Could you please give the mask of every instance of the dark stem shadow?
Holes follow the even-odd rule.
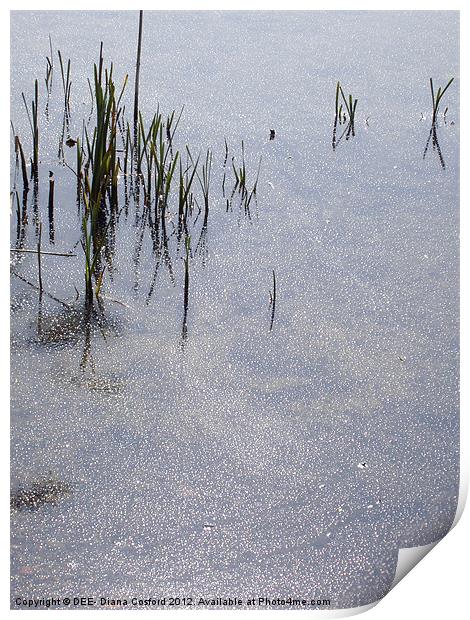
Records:
[[[446,166],[442,153],[438,138],[437,128],[437,124],[433,123],[430,130],[425,146],[423,154],[423,160],[425,159],[429,149],[430,143],[432,147],[432,150],[436,152],[438,156],[441,167],[445,170]]]

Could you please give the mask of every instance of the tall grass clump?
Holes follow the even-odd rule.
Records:
[[[82,221],[83,240],[82,245],[85,255],[85,273],[86,299],[89,304],[93,301],[93,292],[98,298],[105,268],[101,269],[100,256],[109,222],[106,222],[106,193],[108,189],[112,189],[117,180],[118,166],[116,159],[117,125],[119,116],[121,112],[120,103],[127,81],[126,75],[120,95],[116,99],[116,93],[113,77],[113,68],[112,63],[109,71],[105,70],[105,78],[103,82],[103,58],[101,45],[99,64],[94,66],[94,92],[96,115],[96,124],[91,141],[86,131],[89,167],[85,166],[82,192],[85,209]],[[96,285],[93,291],[93,280]]]
[[[62,131],[59,142],[59,163],[69,168],[76,178],[78,233],[84,255],[85,303],[86,317],[96,315],[93,303],[101,305],[104,276],[112,278],[120,214],[129,221],[129,204],[134,203],[136,236],[133,259],[136,277],[134,291],[138,289],[140,276],[139,263],[141,254],[150,247],[155,260],[155,269],[148,296],[150,300],[160,266],[167,267],[172,284],[176,284],[174,261],[180,258],[184,265],[184,306],[182,341],[186,341],[189,297],[190,261],[200,255],[204,267],[208,252],[206,243],[209,213],[216,210],[217,195],[214,191],[214,182],[218,183],[218,159],[212,147],[193,157],[191,148],[174,139],[184,110],[177,108],[167,115],[158,108],[153,116],[146,117],[139,109],[139,92],[144,12],[140,10],[134,90],[128,112],[121,103],[128,79],[126,75],[122,88],[116,87],[112,62],[104,63],[102,42],[99,51],[99,57],[87,81],[92,109],[87,106],[80,133],[76,123],[70,128],[71,61],[64,58],[60,49],[54,59],[50,38],[51,55],[46,57],[46,96],[51,92],[53,69],[60,69],[63,90]],[[31,205],[38,243],[39,291],[43,291],[41,257],[45,254],[64,255],[59,253],[43,252],[41,246],[42,227],[39,215],[47,205],[49,224],[49,244],[54,244],[56,236],[55,224],[62,208],[54,203],[56,183],[52,171],[49,176],[49,196],[43,191],[44,204],[40,203],[37,179],[39,166],[38,83],[36,79],[32,103],[22,94],[32,133],[31,176],[29,180],[29,145],[22,144],[14,129],[16,163],[14,181],[15,187],[18,246],[22,243],[25,231],[28,182],[32,189]],[[234,198],[241,213],[250,219],[250,202],[256,203],[262,160],[250,155],[246,159],[245,142],[241,141],[241,152],[232,153],[225,138],[222,189],[225,197],[225,180],[234,188],[226,209]],[[273,270],[273,290],[271,294],[271,329],[276,305],[276,276]],[[22,211],[16,185],[21,173],[23,177],[24,194]],[[118,179],[123,171],[123,192],[118,191]],[[62,90],[59,83],[57,96],[62,109]],[[357,100],[349,105],[354,118]],[[122,195],[124,202],[122,210],[117,207]],[[145,235],[150,232],[149,246]],[[43,153],[42,172],[46,161]],[[343,107],[336,111],[341,117]],[[338,100],[342,92],[338,88]]]

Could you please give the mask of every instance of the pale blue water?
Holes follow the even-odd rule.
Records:
[[[170,241],[175,284],[162,264],[149,300],[155,268],[151,230],[132,199],[117,223],[113,271],[105,276],[104,295],[126,305],[105,301],[106,325],[92,330],[90,345],[94,364],[81,369],[87,339],[60,304],[44,297],[38,338],[38,292],[12,276],[12,485],[27,484],[50,473],[73,486],[73,493],[56,504],[12,514],[12,598],[36,596],[301,596],[330,599],[334,608],[370,603],[386,593],[393,579],[398,547],[426,544],[443,536],[452,523],[458,492],[458,214],[459,195],[458,18],[457,12],[186,13],[145,13],[140,102],[147,120],[159,105],[165,113],[185,105],[176,148],[214,149],[214,173],[205,263],[195,250],[202,219],[193,232],[187,344],[180,346],[183,305],[183,260]],[[55,49],[72,60],[71,137],[78,136],[91,108],[87,79],[103,40],[106,59],[113,59],[118,82],[128,70],[127,116],[131,118],[138,12],[13,12],[12,17],[12,121],[29,154],[29,128],[20,93],[31,97],[35,77],[40,78],[41,164],[38,205],[45,250],[71,251],[80,237],[74,174],[57,161],[63,101],[57,55],[47,120],[44,81],[49,32]],[[227,213],[221,185],[225,137],[238,161],[243,138],[251,179],[263,155],[257,200],[250,221],[236,207]],[[79,244],[74,258],[42,258],[46,291],[82,310],[83,262]],[[331,150],[335,87],[337,79],[359,99],[355,137]],[[435,149],[422,156],[430,129],[430,75],[439,86],[456,76],[442,104],[450,109],[437,129],[445,170]],[[47,177],[52,169],[56,179],[55,246],[47,247]],[[38,281],[36,257],[13,256],[13,270],[32,282]],[[30,190],[24,248],[36,245],[36,223]],[[272,268],[276,271],[278,290],[273,330],[269,332]],[[16,209],[12,213],[12,247],[17,243]],[[65,147],[67,162],[74,168],[75,151]]]

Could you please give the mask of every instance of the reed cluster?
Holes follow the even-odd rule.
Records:
[[[444,88],[439,87],[436,93],[435,91],[432,77],[430,80],[430,86],[433,106],[431,127],[429,133],[425,146],[423,154],[423,159],[425,159],[431,144],[432,150],[437,153],[438,159],[441,166],[444,170],[446,167],[445,162],[439,142],[438,135],[438,115],[441,102],[445,93],[453,82],[454,78],[450,79]],[[446,118],[448,107],[446,107],[443,113],[444,123],[446,122]]]
[[[249,208],[252,198],[256,196],[259,178],[261,169],[262,158],[260,155],[256,176],[250,191],[247,179],[247,173],[245,159],[245,153],[244,142],[242,139],[241,146],[241,165],[236,166],[235,163],[236,159],[232,156],[232,168],[235,178],[235,182],[230,200],[227,203],[227,210],[230,208],[233,197],[236,191],[240,194],[241,200],[241,204],[248,215],[249,215]],[[228,154],[228,147],[226,142],[226,159]]]
[[[113,65],[103,71],[103,58],[101,45],[99,63],[94,65],[94,94],[96,113],[96,123],[91,137],[85,128],[86,148],[86,161],[83,165],[84,160],[79,141],[77,139],[77,178],[81,184],[81,195],[84,205],[84,211],[82,219],[82,245],[85,255],[85,285],[87,303],[93,303],[93,290],[98,298],[101,287],[105,267],[102,267],[100,257],[109,223],[107,219],[107,200],[111,209],[117,208],[117,182],[119,170],[119,163],[116,158],[117,146],[117,132],[118,120],[122,110],[120,105],[127,81],[126,77],[119,95],[117,97],[113,76]]]
[[[158,271],[162,266],[167,269],[173,285],[175,281],[174,259],[180,260],[184,271],[182,345],[187,339],[190,286],[190,261],[201,255],[203,267],[207,256],[206,242],[209,214],[216,199],[213,193],[213,171],[217,160],[212,147],[197,155],[188,144],[179,148],[175,137],[185,107],[164,116],[159,107],[147,121],[139,107],[139,95],[144,13],[140,10],[133,111],[127,115],[123,99],[128,80],[127,74],[119,91],[114,80],[112,63],[105,69],[102,42],[98,61],[93,68],[93,77],[88,79],[91,107],[89,118],[83,121],[81,137],[74,139],[69,135],[69,122],[71,111],[71,60],[64,61],[61,51],[57,51],[60,68],[64,101],[64,118],[59,154],[66,165],[63,143],[67,129],[66,146],[75,147],[73,169],[77,184],[77,201],[80,224],[80,241],[83,249],[86,310],[88,317],[95,301],[100,301],[106,267],[111,266],[116,224],[120,213],[119,203],[123,194],[126,217],[130,193],[136,205],[137,242],[133,259],[135,272],[139,274],[139,263],[145,231],[149,229],[155,261],[155,268],[147,299],[147,304],[153,293]],[[42,251],[42,226],[38,213],[39,143],[39,86],[35,79],[33,98],[29,105],[23,92],[22,97],[31,130],[31,174],[29,179],[27,161],[21,140],[12,126],[16,159],[15,186],[12,197],[18,223],[18,240],[24,240],[27,199],[30,179],[34,181],[33,210],[36,224],[37,246],[35,250],[18,249],[18,252],[35,252],[38,263],[38,289],[41,296],[44,289],[43,282],[42,255],[67,256],[73,255]],[[260,156],[256,171],[246,164],[245,141],[241,140],[241,153],[233,154],[226,139],[222,167],[222,191],[228,212],[236,201],[240,210],[251,220],[250,205],[256,198],[262,163]],[[358,99],[344,92],[339,80],[336,84],[333,150],[345,135],[346,140],[355,135],[356,114]],[[433,110],[431,131],[424,152],[425,157],[430,145],[437,150],[443,169],[445,165],[437,138],[436,126],[442,100],[454,79],[435,91],[433,81],[430,77]],[[51,171],[49,178],[48,212],[49,220],[49,243],[54,244],[54,194],[55,180]],[[46,56],[46,116],[51,92],[54,63],[52,42],[49,36],[50,56]],[[273,268],[270,295],[270,332],[275,319],[277,295],[276,273]],[[23,185],[23,204],[16,189],[16,176],[21,171]],[[225,194],[226,181],[231,179],[232,187],[230,197]],[[138,290],[139,283],[137,274],[133,289]],[[198,240],[191,251],[191,238]],[[341,136],[337,139],[338,126],[342,128]],[[118,191],[121,180],[125,191]],[[199,216],[203,223],[196,228]],[[276,135],[271,129],[271,140]]]
[[[337,146],[343,137],[344,135],[346,140],[355,136],[355,119],[358,100],[349,94],[347,98],[339,81],[336,83],[335,106],[335,113],[333,129],[333,138],[332,140],[333,150],[335,150]],[[337,129],[338,125],[345,125],[345,129],[337,140]]]
[[[347,119],[349,124],[354,127],[356,109],[358,101],[350,93],[346,99],[346,97],[339,81],[338,81],[336,86],[335,109],[335,116],[338,120],[340,124],[345,123]],[[342,101],[338,98],[340,94]]]
[[[437,121],[437,118],[441,101],[445,93],[450,86],[454,80],[454,78],[450,79],[447,84],[444,88],[439,87],[436,93],[435,92],[432,78],[430,78],[430,87],[431,91],[433,108],[432,117],[432,125],[435,125]],[[443,115],[445,116],[447,112],[447,107]]]
[[[81,136],[73,138],[70,134],[72,72],[70,59],[65,59],[61,51],[56,51],[62,83],[64,113],[58,153],[59,163],[71,169],[76,176],[76,199],[80,223],[80,241],[84,255],[85,296],[87,311],[100,296],[107,266],[111,269],[116,227],[120,212],[118,203],[122,194],[117,187],[123,179],[126,217],[130,194],[137,206],[143,194],[143,212],[137,220],[139,228],[135,259],[137,273],[145,225],[150,228],[156,260],[155,272],[148,298],[150,300],[159,264],[165,264],[174,283],[170,238],[176,239],[176,254],[184,252],[185,281],[184,294],[185,318],[188,306],[190,241],[199,217],[203,213],[195,255],[203,256],[203,266],[207,257],[206,240],[211,201],[214,150],[209,147],[202,158],[187,145],[182,149],[175,148],[175,137],[185,106],[164,116],[159,107],[148,124],[139,108],[139,96],[143,30],[143,11],[140,10],[134,92],[134,107],[130,122],[126,117],[123,97],[128,79],[127,75],[118,93],[113,76],[113,63],[105,68],[102,42],[98,61],[93,68],[93,77],[87,79],[91,103],[88,119],[83,119]],[[31,105],[21,93],[32,133],[31,176],[34,180],[33,207],[39,245],[34,252],[38,254],[39,290],[43,289],[41,265],[42,248],[40,242],[42,227],[38,205],[39,151],[39,87],[36,79]],[[254,181],[248,182],[249,173],[245,158],[245,145],[242,141],[241,162],[238,166],[232,156],[232,168],[235,175],[232,197],[238,192],[241,206],[249,216],[249,203],[256,196],[261,166],[261,157]],[[23,181],[23,207],[15,187],[18,239],[24,239],[27,199],[29,186],[28,167],[22,143],[12,124],[17,170],[21,170]],[[49,242],[55,243],[54,209],[55,177],[50,171],[48,204]],[[47,120],[54,65],[54,52],[49,35],[50,55],[46,56],[45,84],[47,95],[45,113]],[[229,155],[229,144],[225,141],[223,192],[225,197],[226,167]],[[72,167],[68,165],[65,146],[74,149],[75,160]],[[47,253],[56,256],[71,254]]]

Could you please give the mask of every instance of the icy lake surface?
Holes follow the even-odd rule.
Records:
[[[144,13],[140,106],[149,120],[159,104],[165,115],[185,105],[176,139],[179,148],[214,149],[214,174],[207,237],[192,239],[187,341],[181,346],[183,307],[183,254],[172,246],[172,273],[166,264],[156,269],[151,231],[142,218],[142,205],[131,198],[118,220],[112,268],[104,279],[105,319],[88,331],[80,328],[84,281],[74,174],[57,157],[63,118],[63,94],[57,54],[47,118],[44,76],[50,41],[71,63],[71,137],[80,136],[91,107],[87,81],[103,40],[105,61],[113,60],[117,84],[130,72],[126,103],[131,118],[138,12],[12,13],[12,122],[29,155],[30,131],[20,92],[30,101],[36,77],[40,83],[40,176],[37,214],[28,195],[28,222],[19,227],[13,206],[11,244],[34,249],[39,218],[43,223],[43,250],[76,253],[76,258],[43,257],[44,289],[74,308],[73,312],[46,296],[39,306],[37,290],[12,276],[12,493],[49,478],[60,485],[35,509],[12,507],[12,597],[49,596],[209,596],[327,598],[335,608],[364,605],[385,595],[393,579],[399,546],[424,545],[443,536],[452,523],[458,495],[458,204],[459,200],[458,15],[453,12],[300,13],[256,12]],[[238,161],[243,140],[251,180],[262,154],[259,188],[249,216],[235,204],[227,213],[222,187],[224,137]],[[355,137],[331,149],[336,80],[358,99]],[[430,76],[438,86],[456,78],[446,94],[438,128],[439,146],[423,154],[431,126]],[[35,255],[12,254],[12,270],[34,284],[38,281]],[[48,170],[54,171],[56,190],[54,245],[48,243]],[[276,313],[270,332],[272,269],[277,277]],[[64,146],[66,163],[75,167],[75,150]]]

